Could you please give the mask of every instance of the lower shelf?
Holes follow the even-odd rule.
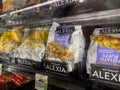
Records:
[[[45,75],[49,76],[48,77],[48,90],[119,90],[120,88],[120,86],[113,85],[97,81],[85,80],[87,79],[80,80],[80,79],[68,76],[58,75],[60,74],[51,73],[50,71],[42,70],[37,70],[29,67],[25,67],[17,64],[10,64],[6,63],[8,64],[3,63],[5,71],[6,70],[11,70],[26,74],[26,75],[30,75],[33,79],[35,78],[35,74],[38,73]],[[23,86],[16,89],[17,90],[35,90],[34,86],[35,84],[34,79],[33,81]]]

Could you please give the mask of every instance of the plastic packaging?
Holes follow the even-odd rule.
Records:
[[[0,39],[0,52],[9,53],[13,50],[20,45],[22,34],[21,30],[22,32],[21,28],[13,28],[13,29],[2,33]]]
[[[120,33],[119,35],[120,29],[116,27],[109,27],[107,28],[99,28],[95,29],[94,33],[93,31],[93,36],[91,36],[91,42],[88,50],[87,61],[87,73],[90,74],[91,70],[91,64],[98,64],[108,66],[119,66],[120,64],[120,46],[119,48],[120,44]]]
[[[23,41],[21,45],[12,52],[13,57],[24,59],[28,59],[38,61],[42,61],[40,60],[44,57],[45,51],[45,45],[48,35],[48,28],[35,28],[32,34],[28,36],[27,34],[28,37]]]
[[[48,38],[46,53],[46,59],[54,61],[69,63],[78,63],[78,62],[83,60],[84,51],[85,43],[82,31],[81,26],[76,26],[66,25],[60,26],[58,23],[54,22],[50,30]]]

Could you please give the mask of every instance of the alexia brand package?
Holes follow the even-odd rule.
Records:
[[[71,63],[76,63],[80,61],[82,61],[84,52],[85,43],[83,35],[81,28],[81,26],[77,26],[65,25],[61,25],[55,22],[54,22],[50,30],[48,38],[46,53],[46,59],[60,62]]]
[[[43,28],[45,29],[41,28],[35,28],[32,34],[28,36],[27,34],[28,37],[23,41],[21,45],[12,52],[13,57],[24,59],[28,59],[38,61],[42,61],[40,60],[44,57],[45,51],[45,45],[48,35],[48,28]],[[24,35],[26,35],[25,33]]]
[[[21,28],[17,27],[19,28],[14,28],[11,30],[1,33],[0,40],[0,52],[9,53],[15,49],[17,47],[18,47],[22,39],[21,37],[22,33],[21,32]]]
[[[2,0],[2,11],[5,12],[9,11],[14,10],[14,7],[12,3],[12,0]]]
[[[18,28],[14,28],[10,30],[4,31],[1,33],[0,38],[0,58],[3,59],[9,59],[10,58],[10,54],[13,50],[19,46],[22,40],[21,36],[22,38],[22,28],[20,27],[16,27]],[[3,30],[5,30],[4,28]]]
[[[24,7],[28,5],[27,4],[28,0],[12,0],[12,5],[13,5],[15,9],[19,9]]]
[[[120,64],[120,28],[114,28],[108,27],[110,28],[99,28],[95,29],[94,33],[93,31],[93,36],[91,36],[91,41],[88,52],[87,61],[87,72],[90,73],[91,68],[91,64],[99,64],[104,65],[115,66],[119,66]]]

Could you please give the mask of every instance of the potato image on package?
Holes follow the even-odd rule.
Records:
[[[74,53],[69,51],[68,49],[63,47],[64,46],[61,46],[58,44],[54,42],[50,42],[52,43],[48,43],[48,47],[46,53],[49,57],[52,57],[59,58],[63,61],[61,62],[66,62],[66,60],[70,58],[74,61]]]
[[[101,48],[102,47],[108,47],[106,48],[117,50],[115,51],[120,52],[120,38],[115,37],[111,36],[104,36],[98,35],[100,36],[92,36],[93,41],[99,44]]]

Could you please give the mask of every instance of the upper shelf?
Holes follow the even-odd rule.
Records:
[[[93,25],[110,24],[119,24],[120,22],[119,18],[120,16],[120,8],[116,9],[117,8],[117,2],[120,0],[116,0],[115,5],[112,5],[112,7],[115,6],[116,6],[116,7],[109,10],[108,8],[106,10],[105,5],[107,5],[107,7],[110,7],[109,6],[112,1],[113,0],[109,0],[109,3],[108,0],[90,0],[92,1],[86,0],[72,0],[80,3],[70,3],[66,5],[62,5],[63,3],[60,3],[64,1],[64,4],[69,0],[50,0],[46,2],[45,2],[35,5],[21,9],[14,11],[1,15],[0,16],[1,18],[0,27],[10,27],[22,25],[25,26],[33,26],[48,25],[52,24],[53,21],[55,21],[59,23],[70,23],[74,24],[89,25]],[[37,7],[41,7],[39,12],[37,12]],[[56,5],[58,7],[54,7],[54,9],[51,9],[51,8]],[[90,3],[90,7],[89,5]],[[99,6],[100,4],[100,8]]]
[[[82,14],[71,16],[60,18],[56,18],[41,20],[36,21],[27,23],[14,24],[8,25],[4,25],[0,27],[4,27],[17,26],[21,25],[25,26],[23,25],[29,25],[27,26],[32,25],[37,25],[35,26],[42,25],[49,25],[53,23],[51,22],[55,22],[53,21],[60,23],[69,23],[78,24],[78,23],[82,25],[94,25],[109,24],[119,24],[120,22],[120,9],[114,9],[116,10],[111,10],[101,11],[93,13]]]

